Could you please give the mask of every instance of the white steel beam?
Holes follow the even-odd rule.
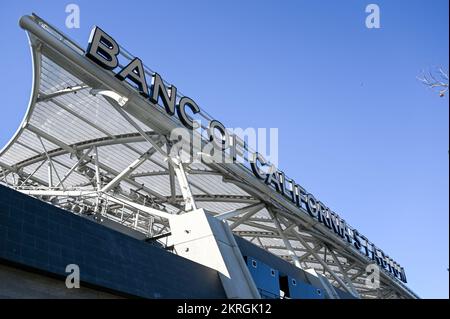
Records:
[[[104,94],[105,91],[98,91],[97,94],[101,94],[105,95],[105,98],[124,119],[136,129],[144,138],[147,141],[161,154],[167,156],[166,152],[150,137],[147,134],[122,108],[123,105],[120,105],[118,101]],[[91,92],[96,92],[94,91],[96,90],[91,90]],[[117,94],[116,92],[110,91],[113,93]]]
[[[80,158],[66,173],[61,180],[56,186],[57,187],[67,179],[71,174],[84,160],[91,151],[92,149],[92,147],[88,149]]]
[[[302,269],[299,258],[296,254],[291,244],[285,235],[280,223],[275,214],[274,215],[268,207],[267,209],[278,231],[278,233],[280,237],[284,243],[289,254],[295,266]]]
[[[53,179],[52,168],[52,164],[49,160],[47,163],[48,163],[47,167],[48,175],[48,186],[50,189],[53,188]]]
[[[48,160],[43,160],[33,171],[32,173],[27,176],[25,180],[23,180],[21,184],[20,183],[19,187],[25,185],[26,182],[42,167],[47,161]],[[3,172],[3,169],[2,170]]]
[[[39,93],[36,103],[41,102],[43,102],[53,98],[56,97],[70,93],[75,93],[83,89],[88,88],[88,86],[86,85],[75,85],[75,86],[64,88],[66,89],[59,90],[55,92],[47,94],[42,93]]]
[[[168,171],[165,171],[162,173],[167,174],[168,172],[169,176],[170,192],[171,192],[170,199],[171,202],[175,202],[176,198],[176,193],[175,176],[175,172],[172,161],[168,161]],[[166,147],[167,145],[167,153],[169,153],[169,145],[167,142]]]
[[[175,215],[170,214],[166,212],[158,210],[155,209],[144,205],[138,204],[129,200],[121,198],[117,198],[112,196],[110,196],[107,194],[102,194],[101,196],[109,201],[114,202],[120,204],[124,204],[134,208],[141,211],[148,213],[148,214],[156,216],[167,219],[173,218]]]
[[[259,211],[264,208],[265,204],[263,203],[258,203],[254,204],[237,209],[215,215],[216,218],[222,220],[229,219],[248,212],[253,212],[255,213]]]
[[[52,171],[54,170],[56,176],[57,176],[59,183],[65,191],[65,189],[64,185],[62,182],[56,169],[56,168],[53,163],[50,156],[49,156],[41,137],[36,133],[35,133],[37,137],[40,142],[44,152],[47,158],[49,167],[48,165],[49,172],[48,170],[48,175],[49,181],[48,179],[49,187],[51,188],[53,184],[53,178]]]
[[[221,176],[223,175],[217,172],[201,169],[188,169],[186,170],[189,175],[208,175]],[[170,173],[169,172],[165,170],[163,171],[157,171],[143,172],[132,174],[131,177],[139,177],[158,176],[162,176],[167,175]]]
[[[362,269],[355,274],[350,277],[350,281],[351,279],[352,281],[364,274],[366,273],[365,269]]]
[[[312,251],[306,248],[306,254],[303,255],[299,258],[301,262],[302,261],[306,260],[312,253],[313,252],[318,254],[320,250],[321,250],[323,246],[319,244],[316,244],[316,245]]]
[[[95,154],[94,155],[95,171],[97,191],[100,191],[102,187],[102,185],[100,175],[99,161],[98,150],[97,146],[94,146],[94,150]]]
[[[101,191],[105,193],[109,191],[119,184],[122,180],[126,178],[136,169],[143,163],[146,161],[149,156],[148,152],[144,154],[131,163],[130,165],[117,175],[117,176],[101,189]]]
[[[25,194],[35,196],[58,196],[65,197],[63,196],[74,197],[94,197],[98,196],[98,192],[91,190],[57,190],[51,190],[37,189],[31,190],[20,189],[16,190],[18,191]]]
[[[30,131],[52,143],[58,146],[63,149],[67,152],[73,154],[77,153],[76,152],[73,148],[51,135],[50,135],[36,127],[31,124],[27,124],[26,128]]]
[[[304,247],[309,250],[309,251],[316,259],[330,274],[338,283],[344,289],[351,294],[353,294],[353,292],[339,276],[329,267],[325,261],[323,261],[321,257],[315,252],[313,250],[309,245],[303,238],[303,237],[293,230],[291,233],[302,243],[303,247]]]
[[[360,296],[358,292],[344,270],[338,258],[335,254],[333,250],[329,247],[328,248],[330,254],[340,270],[341,273],[346,283],[352,291],[352,293],[355,297],[360,298]]]
[[[185,205],[185,210],[186,212],[191,211],[197,209],[193,195],[185,172],[183,166],[183,164],[180,159],[177,159],[171,158],[172,163],[174,164],[173,167],[174,170],[179,183],[179,184],[184,201]]]
[[[234,229],[238,226],[245,222],[248,222],[249,218],[262,209],[253,209],[251,210],[245,214],[240,218],[232,223],[229,227],[233,230]],[[253,226],[255,227],[262,228],[260,224],[256,225],[258,226]],[[250,223],[247,224],[251,225]]]

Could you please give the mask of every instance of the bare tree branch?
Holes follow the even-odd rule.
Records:
[[[434,72],[436,74],[432,74],[434,73],[430,71],[426,72],[428,73],[427,75],[425,71],[422,71],[422,75],[421,76],[416,78],[429,88],[432,89],[438,88],[439,90],[439,95],[440,97],[444,97],[447,92],[448,94],[449,88],[449,81],[448,70],[447,72],[442,69],[443,68],[438,68],[438,70]]]

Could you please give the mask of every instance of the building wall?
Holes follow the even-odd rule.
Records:
[[[290,293],[290,298],[297,299],[326,299],[331,297],[322,289],[318,279],[309,273],[305,271],[252,243],[238,236],[234,236],[244,258],[246,258],[248,266],[257,286],[262,292],[266,291],[268,296],[276,294],[280,287],[276,285],[276,277],[281,276],[286,277]],[[341,299],[350,299],[354,298],[352,295],[337,288],[335,289]],[[254,267],[253,262],[256,262],[256,268]]]
[[[65,269],[68,264],[77,264],[80,269],[80,280],[88,284],[129,295],[148,298],[225,298],[225,294],[218,275],[216,271],[161,249],[150,244],[123,234],[90,220],[86,219],[0,185],[0,259],[60,276],[66,276]],[[0,282],[0,291],[10,291],[17,290],[17,286],[8,281]],[[19,296],[21,291],[16,291]],[[43,292],[42,297],[47,296]]]
[[[59,298],[70,299],[80,298],[85,299],[115,299],[120,297],[114,294],[86,287],[82,286],[80,288],[66,289],[64,278],[56,278],[26,270],[19,269],[15,266],[0,264],[0,299],[20,298],[59,299]]]
[[[248,268],[259,291],[262,298],[267,298],[271,299],[273,298],[277,299],[280,295],[280,289],[279,274],[278,270],[272,268],[264,263],[249,256],[246,259],[246,263]]]
[[[260,261],[282,273],[296,279],[310,284],[312,279],[311,275],[301,269],[271,253],[238,236],[235,236],[237,242],[243,256],[248,256]]]

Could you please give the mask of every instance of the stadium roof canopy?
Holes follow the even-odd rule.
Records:
[[[312,268],[326,276],[333,285],[363,298],[417,298],[415,294],[402,283],[385,272],[381,272],[381,285],[379,289],[367,289],[365,267],[372,262],[337,238],[317,222],[291,214],[290,210],[298,209],[266,185],[255,178],[245,164],[212,164],[196,163],[175,167],[160,150],[165,148],[165,135],[171,128],[180,126],[176,119],[166,116],[162,107],[142,98],[128,83],[118,81],[111,72],[103,70],[85,57],[83,49],[36,15],[21,18],[21,25],[29,35],[33,64],[33,86],[28,109],[20,128],[0,153],[0,179],[3,184],[77,214],[92,214],[107,220],[112,220],[134,229],[148,237],[161,238],[170,231],[168,222],[160,212],[179,214],[185,211],[187,200],[192,200],[198,208],[203,208],[228,222],[234,233],[305,269]],[[105,88],[129,97],[125,108],[118,108],[112,98],[101,93]],[[121,47],[122,58],[129,61],[134,57]],[[207,123],[212,118],[203,111],[200,115]],[[146,67],[147,74],[154,73]],[[191,194],[184,192],[187,186]]]

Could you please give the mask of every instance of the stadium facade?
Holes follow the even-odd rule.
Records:
[[[28,33],[33,63],[33,84],[28,110],[18,131],[0,153],[0,246],[0,297],[67,297],[108,298],[133,296],[148,298],[304,298],[327,299],[354,298],[419,298],[406,285],[406,273],[400,265],[302,187],[249,148],[237,137],[228,135],[225,126],[198,107],[194,100],[183,95],[121,46],[101,28],[94,27],[86,50],[35,14],[20,18],[20,26]],[[188,128],[201,143],[186,142],[196,155],[206,143],[214,141],[214,131],[221,133],[233,162],[180,161],[180,156],[169,151],[174,142],[168,138],[173,130],[181,127]],[[67,264],[79,266],[82,288],[68,290],[64,285]],[[201,120],[197,126],[191,115]]]

